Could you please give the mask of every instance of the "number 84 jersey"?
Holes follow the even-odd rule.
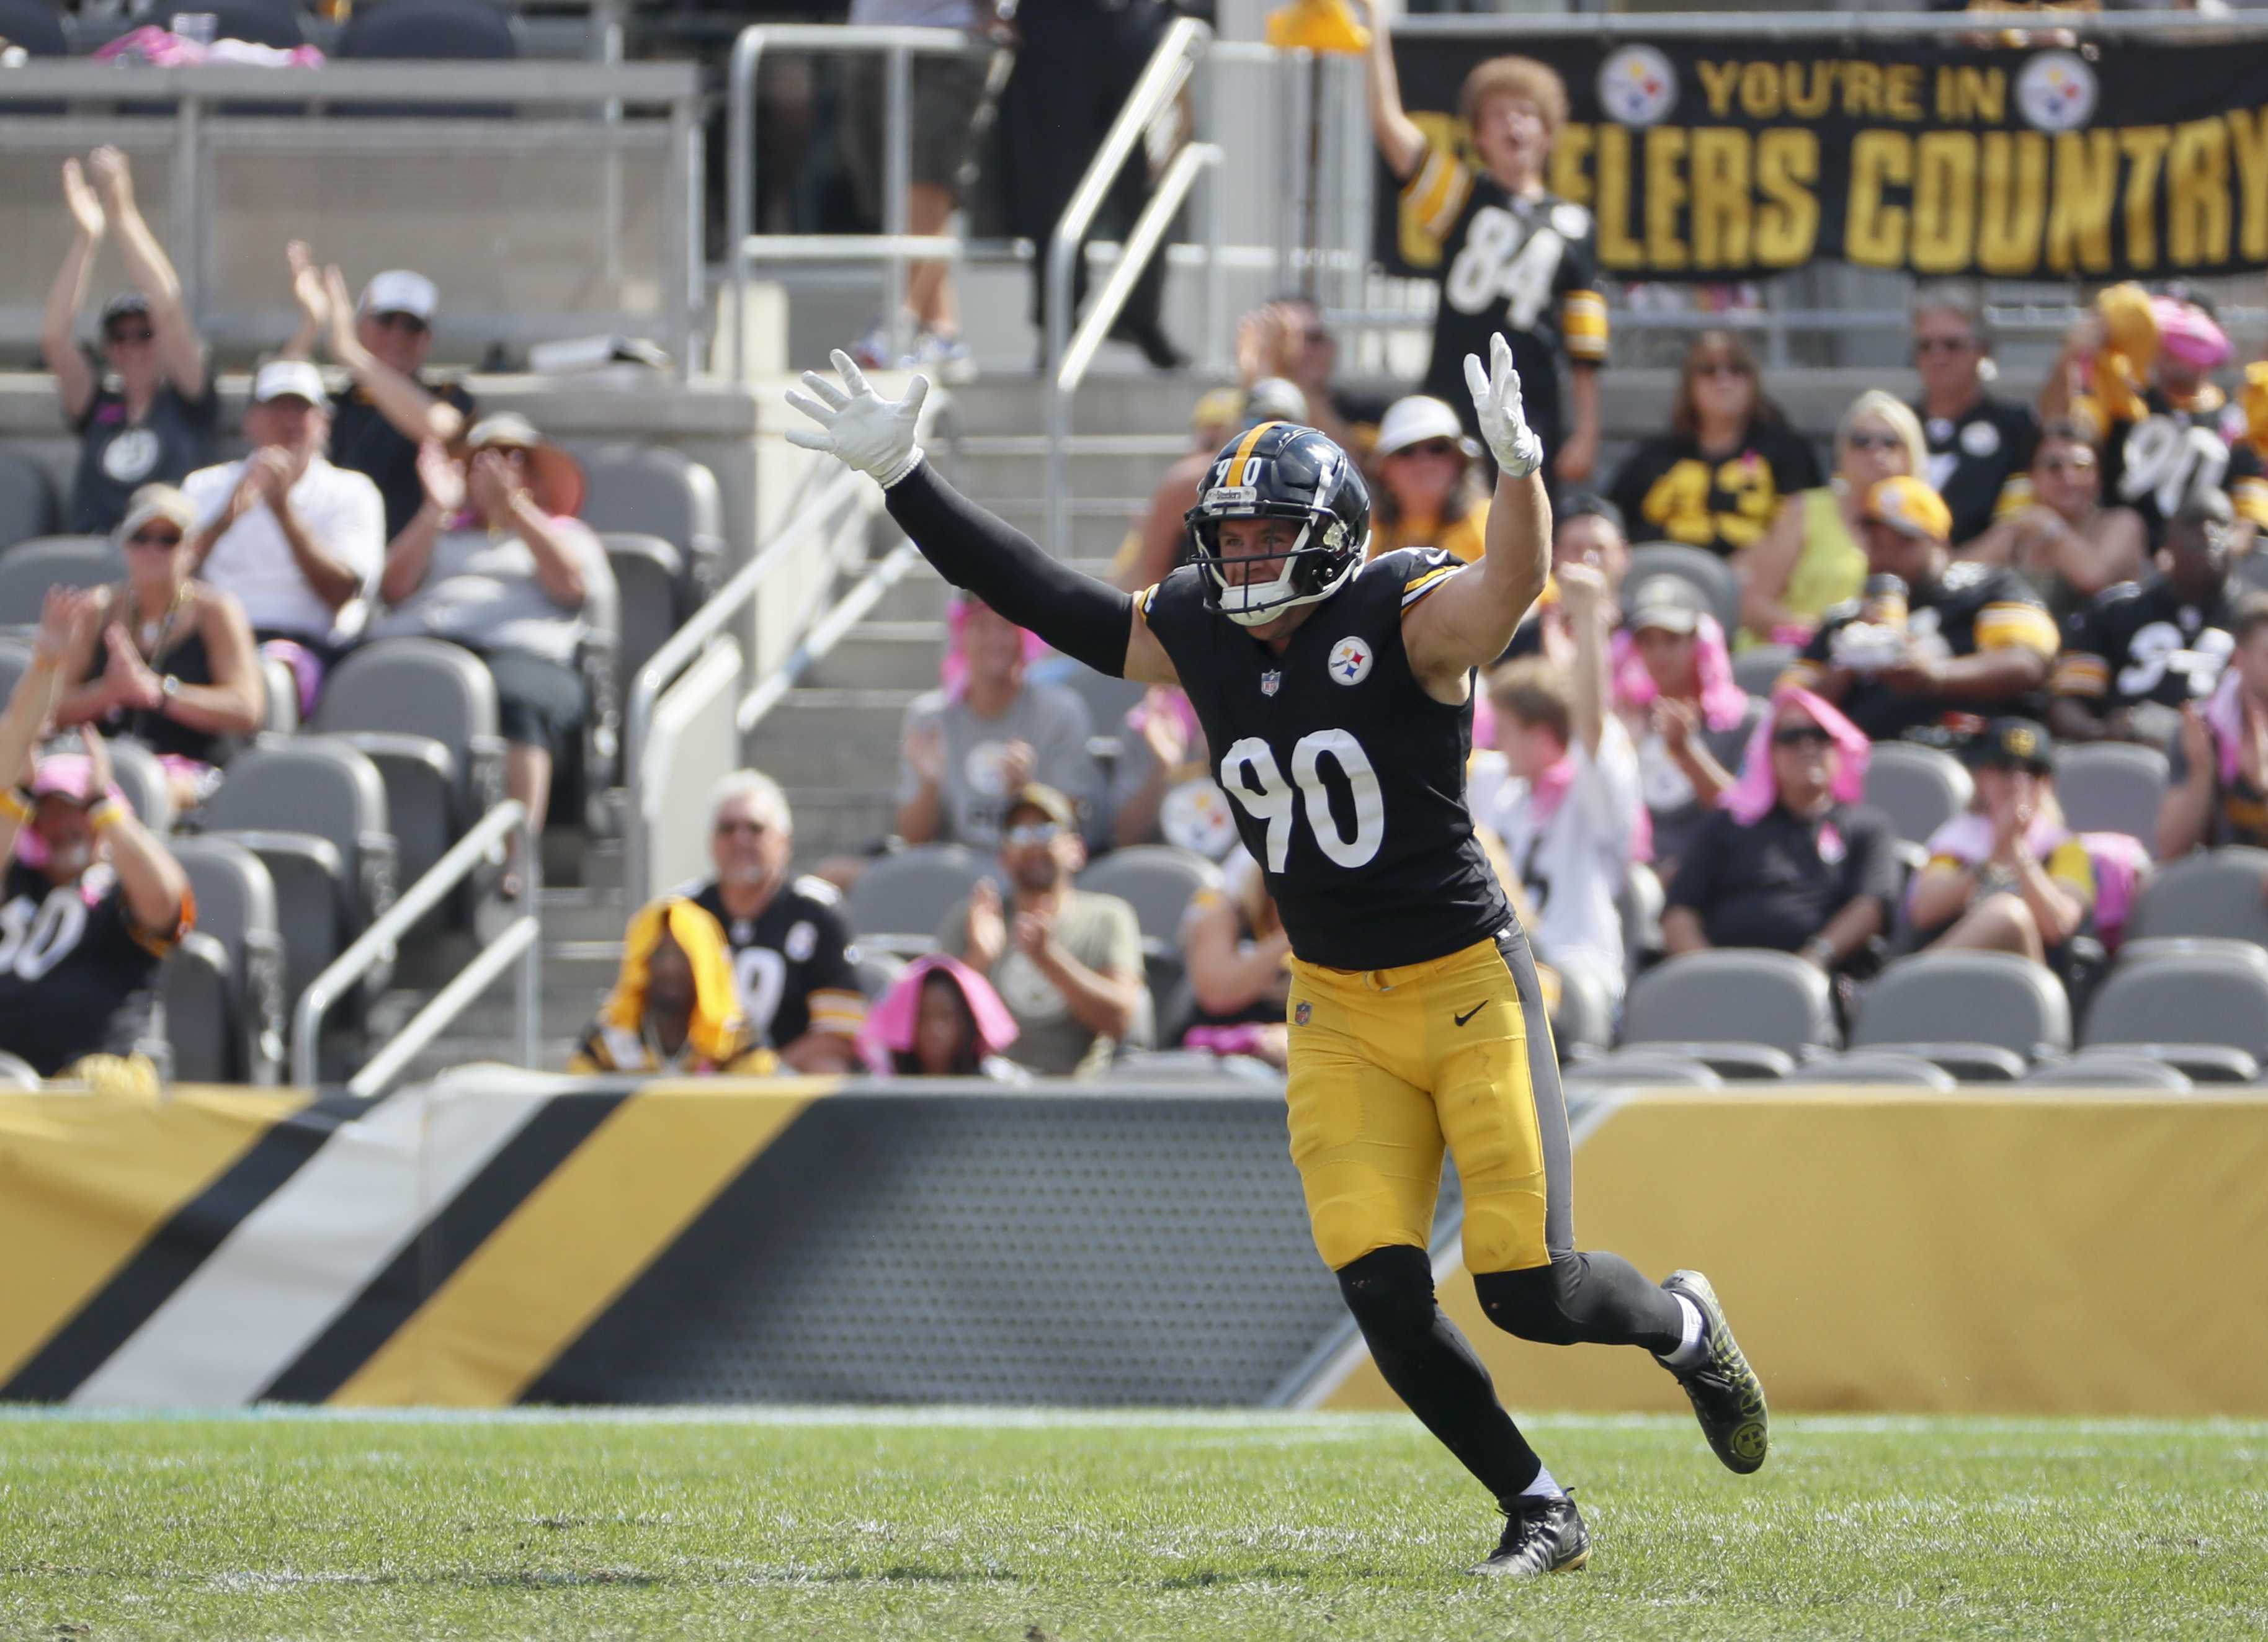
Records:
[[[1199,569],[1182,567],[1138,598],[1138,611],[1171,658],[1205,735],[1215,777],[1229,798],[1242,843],[1263,868],[1294,954],[1307,962],[1359,971],[1426,961],[1492,937],[1513,924],[1512,914],[1476,839],[1465,799],[1465,769],[1471,748],[1472,703],[1448,705],[1428,696],[1411,670],[1402,640],[1402,615],[1464,568],[1454,556],[1435,549],[1402,549],[1370,562],[1335,594],[1315,606],[1280,653],[1207,607]]]

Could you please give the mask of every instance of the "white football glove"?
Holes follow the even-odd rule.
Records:
[[[848,393],[818,373],[806,371],[800,379],[808,394],[792,389],[784,395],[788,403],[818,424],[815,429],[791,428],[786,439],[799,446],[832,454],[847,466],[873,476],[887,490],[909,475],[923,460],[924,453],[915,442],[919,415],[931,384],[924,376],[914,375],[904,399],[892,402],[879,396],[855,361],[837,349],[830,358]]]
[[[1477,356],[1468,354],[1464,369],[1483,436],[1504,476],[1520,479],[1535,474],[1543,465],[1544,454],[1538,436],[1524,423],[1519,376],[1506,339],[1499,333],[1491,335],[1491,364],[1485,372]]]

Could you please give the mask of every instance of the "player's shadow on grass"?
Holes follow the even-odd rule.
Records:
[[[1220,1587],[1287,1581],[1302,1581],[1314,1579],[1316,1571],[1311,1567],[1297,1567],[1272,1564],[1230,1573],[1207,1569],[1158,1580],[1156,1588],[1164,1591],[1181,1591]]]
[[[870,1570],[858,1566],[813,1574],[809,1577],[817,1583],[848,1583],[871,1581],[919,1583],[1024,1583],[1023,1576],[1000,1570],[939,1569],[908,1565],[895,1565],[887,1568]]]

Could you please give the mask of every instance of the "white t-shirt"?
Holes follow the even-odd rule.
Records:
[[[365,607],[352,603],[335,613],[308,587],[271,509],[257,503],[221,536],[199,572],[200,579],[237,595],[254,630],[292,635],[320,644],[352,634]],[[291,491],[291,507],[305,531],[324,553],[355,571],[362,580],[365,600],[374,593],[386,549],[384,503],[376,485],[363,474],[342,468],[317,455]],[[236,461],[196,470],[182,480],[183,489],[202,526],[221,514],[239,482],[246,463]]]
[[[1594,759],[1578,743],[1570,752],[1575,772],[1565,798],[1548,819],[1538,817],[1527,780],[1513,776],[1502,754],[1488,750],[1475,756],[1469,778],[1469,803],[1475,820],[1497,834],[1535,910],[1539,926],[1533,931],[1543,959],[1562,966],[1578,964],[1597,978],[1617,1005],[1625,987],[1625,951],[1616,902],[1627,876],[1636,820],[1644,802],[1638,762],[1627,732],[1609,715]]]

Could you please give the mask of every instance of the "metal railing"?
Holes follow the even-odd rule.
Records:
[[[744,736],[751,733],[811,667],[825,658],[855,624],[858,623],[902,577],[922,560],[918,549],[908,541],[875,563],[842,599],[824,614],[780,666],[769,674],[742,698],[736,709],[736,728]]]
[[[622,769],[633,797],[624,818],[624,881],[636,891],[647,881],[652,844],[650,831],[637,793],[645,782],[643,763],[649,746],[656,706],[664,690],[753,604],[762,585],[789,560],[789,551],[814,529],[832,528],[845,508],[857,503],[867,479],[846,467],[837,471],[804,506],[648,659],[631,683],[623,713]]]
[[[994,48],[956,29],[812,25],[754,25],[735,38],[728,77],[727,148],[727,263],[733,300],[732,362],[733,380],[745,380],[747,371],[746,321],[750,269],[754,262],[793,261],[882,261],[887,269],[885,320],[895,357],[903,356],[906,265],[911,260],[959,260],[961,244],[954,235],[912,235],[904,232],[909,178],[909,117],[911,58],[916,55],[989,58]],[[881,52],[886,55],[881,235],[757,235],[753,222],[756,149],[755,100],[756,70],[769,49],[854,54]]]
[[[1200,158],[1183,167],[1187,149],[1167,173],[1180,190],[1169,199],[1163,180],[1144,210],[1103,292],[1099,295],[1080,333],[1086,344],[1083,355],[1072,355],[1071,313],[1075,268],[1084,240],[1116,179],[1153,123],[1167,115],[1211,40],[1211,28],[1189,18],[1171,24],[1127,98],[1055,225],[1046,253],[1046,357],[1049,377],[1048,525],[1050,551],[1062,551],[1067,539],[1071,394],[1105,333],[1199,171],[1219,155],[1206,144]],[[1218,254],[1219,195],[1216,188],[1211,244]]]
[[[303,210],[319,237],[353,241],[353,217],[326,212],[322,166],[425,165],[445,180],[471,161],[589,165],[579,196],[594,218],[588,264],[612,283],[602,305],[549,311],[503,298],[520,283],[485,248],[453,262],[450,236],[428,240],[418,262],[450,293],[440,319],[442,335],[485,342],[660,330],[684,379],[699,352],[705,304],[699,81],[693,64],[543,62],[336,63],[314,70],[211,66],[171,68],[39,59],[0,75],[0,152],[17,161],[114,141],[134,152],[165,150],[170,180],[144,195],[163,202],[166,243],[200,329],[216,341],[275,344],[298,322],[282,304],[281,229],[269,217]],[[659,269],[622,274],[621,251],[638,248],[622,217],[638,210],[659,220]],[[253,286],[243,272],[243,238],[232,225],[247,212],[264,235],[274,229],[273,275]],[[664,198],[644,200],[621,176],[629,161],[659,169]],[[502,202],[524,212],[531,248],[538,232],[558,232],[556,216],[535,199]],[[344,261],[370,261],[394,251],[318,242],[318,252]],[[0,330],[33,334],[37,308],[0,308]],[[253,168],[257,184],[226,188],[218,162]],[[246,307],[241,291],[271,290],[274,308]],[[512,109],[516,117],[428,114],[457,109]],[[277,174],[313,195],[312,203],[276,189]],[[640,312],[637,291],[650,283],[660,292],[657,307]],[[499,293],[488,311],[467,293],[485,286]],[[504,224],[503,261],[549,248],[514,252]],[[62,213],[41,208],[40,224],[63,225]],[[665,111],[625,119],[624,107]]]
[[[290,1065],[294,1084],[311,1087],[318,1079],[320,1027],[325,1015],[377,966],[392,961],[401,942],[416,924],[475,872],[518,830],[524,909],[538,905],[541,863],[539,838],[521,802],[509,799],[493,807],[306,988],[294,1008]],[[521,1063],[533,1069],[540,1058],[539,923],[532,911],[522,911],[424,1005],[348,1083],[349,1093],[364,1097],[382,1091],[414,1057],[516,960],[515,991]]]

